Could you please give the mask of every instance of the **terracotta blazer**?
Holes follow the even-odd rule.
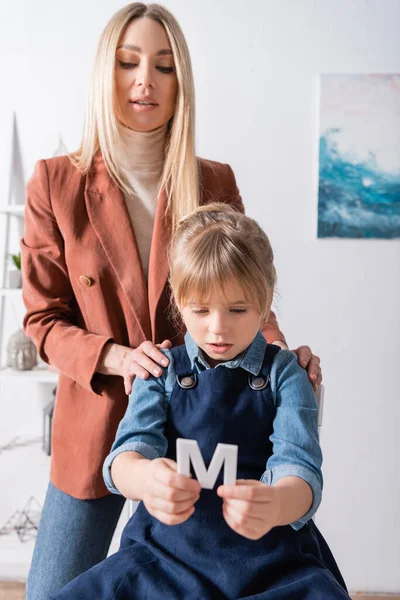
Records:
[[[110,177],[99,152],[89,175],[82,175],[66,156],[39,161],[28,184],[24,237],[21,242],[23,277],[23,297],[27,312],[23,322],[26,332],[36,343],[41,358],[58,369],[60,373],[53,424],[51,480],[57,488],[77,498],[90,499],[108,494],[102,479],[101,466],[113,442],[118,424],[128,406],[122,377],[100,375],[96,370],[104,346],[109,341],[135,348],[148,338],[156,343],[169,338],[175,346],[183,342],[183,338],[168,319],[166,312],[169,300],[167,281],[168,269],[166,251],[169,239],[163,218],[166,200],[164,191],[159,195],[150,255],[148,289],[146,285],[132,226],[122,193]],[[199,159],[201,179],[201,202],[206,203],[212,200],[227,202],[244,210],[232,169],[227,165]],[[264,334],[271,341],[284,338],[272,313]]]

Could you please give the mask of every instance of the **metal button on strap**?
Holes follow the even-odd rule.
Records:
[[[193,375],[183,376],[181,379],[177,374],[176,379],[178,384],[181,388],[186,389],[190,389],[195,387],[197,383],[197,375],[195,374],[191,374]]]
[[[257,390],[262,390],[266,388],[268,384],[269,379],[268,377],[266,378],[257,376],[255,377],[250,375],[248,379],[249,386],[254,390],[259,391]]]
[[[93,281],[91,277],[85,275],[81,275],[79,278],[80,283],[86,287],[90,287],[93,283]]]

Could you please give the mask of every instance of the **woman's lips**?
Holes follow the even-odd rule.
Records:
[[[134,112],[141,112],[139,113],[146,112],[150,112],[156,109],[159,106],[156,104],[141,104],[137,102],[130,102],[130,104]]]
[[[208,343],[207,346],[216,354],[223,354],[230,350],[232,348],[233,344],[214,344]]]

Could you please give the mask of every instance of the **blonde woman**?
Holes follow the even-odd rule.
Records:
[[[27,600],[47,599],[68,581],[105,557],[124,502],[122,498],[108,494],[100,470],[124,413],[134,377],[160,376],[167,360],[161,349],[183,343],[182,331],[166,316],[169,300],[166,246],[181,217],[214,198],[244,210],[231,167],[223,164],[196,158],[194,144],[194,88],[189,54],[182,31],[173,16],[158,4],[133,3],[120,10],[108,23],[99,42],[90,89],[84,132],[80,149],[74,155],[39,161],[28,185],[25,230],[22,247],[26,333],[35,341],[42,358],[60,371],[53,427],[51,478],[42,515],[27,588]],[[315,387],[321,380],[319,361],[306,346],[296,351]],[[272,312],[263,332],[267,339],[285,347],[285,339]]]

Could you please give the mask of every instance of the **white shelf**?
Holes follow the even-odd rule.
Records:
[[[0,288],[0,296],[11,296],[9,297],[17,296],[21,296],[22,292],[22,288]]]
[[[25,205],[9,205],[4,207],[0,207],[0,213],[13,215],[14,216],[20,217],[24,217]]]
[[[47,369],[49,368],[37,367],[33,369],[25,371],[20,371],[7,368],[0,369],[0,380],[7,380],[11,378],[17,378],[21,380],[33,380],[39,383],[58,383],[58,371]]]

